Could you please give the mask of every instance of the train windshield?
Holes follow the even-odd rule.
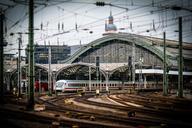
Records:
[[[65,82],[57,82],[56,85],[56,87],[62,87],[64,83]]]

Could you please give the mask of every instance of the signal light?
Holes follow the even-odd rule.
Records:
[[[105,6],[105,2],[96,2],[96,6]]]

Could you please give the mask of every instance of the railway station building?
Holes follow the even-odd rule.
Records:
[[[102,37],[84,46],[67,59],[63,61],[60,61],[60,64],[51,64],[51,68],[49,71],[49,64],[35,63],[35,81],[41,80],[42,81],[48,81],[48,72],[51,72],[51,77],[57,81],[61,79],[74,80],[94,80],[98,79],[101,81],[119,81],[120,84],[128,83],[131,84],[141,84],[145,89],[148,85],[156,87],[161,87],[163,83],[164,56],[163,43],[163,39],[144,36],[126,33],[109,33],[111,34],[106,34]],[[177,88],[178,80],[178,42],[171,40],[166,40],[166,70],[168,81],[169,87]],[[183,72],[184,88],[191,88],[192,80],[192,45],[187,43],[183,42]],[[9,76],[9,86],[15,86],[11,83],[17,83],[17,76],[16,74],[17,70],[16,66],[10,69]],[[22,79],[26,79],[27,75],[27,64],[22,65]]]

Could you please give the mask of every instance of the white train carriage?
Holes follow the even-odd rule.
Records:
[[[93,80],[89,82],[88,80],[58,80],[54,86],[54,88],[53,89],[57,91],[67,92],[71,91],[75,92],[73,91],[89,90],[90,83],[91,85],[91,90],[95,90],[99,88],[103,90],[106,90],[106,84],[109,90],[118,90],[123,89],[136,88],[140,89],[141,88],[157,88],[157,86],[153,87],[151,86],[156,84],[154,83],[156,82],[151,82],[145,83],[135,82],[134,86],[132,83],[133,82],[126,82],[122,83],[121,81],[107,81],[109,82],[103,81],[97,81]],[[162,88],[162,83],[159,82],[160,87]],[[146,87],[145,85],[146,83]]]

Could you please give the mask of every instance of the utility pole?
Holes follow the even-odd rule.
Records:
[[[29,0],[29,96],[27,108],[29,110],[33,110],[34,108],[34,31],[33,33],[34,29],[34,2],[33,0]]]
[[[48,62],[49,66],[48,71],[48,83],[49,93],[50,97],[52,94],[52,86],[51,88],[52,85],[51,80],[52,76],[51,78],[52,74],[51,67],[51,50],[50,41],[49,43],[48,56]]]
[[[132,45],[132,72],[131,70],[132,74],[132,82],[133,86],[135,86],[135,40],[133,40]],[[136,87],[134,87],[134,88],[135,88]]]
[[[21,97],[21,49],[22,37],[22,33],[18,33],[19,35],[18,42],[19,40],[18,45],[18,97]]]
[[[167,63],[166,58],[166,34],[167,33],[163,32],[164,46],[164,58],[163,61],[164,65],[163,69],[164,67],[163,74],[163,95],[166,96],[167,96],[168,92],[167,88],[168,90],[167,76],[167,66],[166,61]]]
[[[0,64],[0,104],[3,104],[4,88],[4,79],[3,72],[4,66],[3,68],[4,64],[3,66],[4,61],[3,52],[4,43],[3,36],[3,27],[4,15],[2,10],[0,8],[0,61],[1,59]]]
[[[179,54],[178,67],[179,71],[178,86],[178,95],[181,99],[183,96],[183,64],[182,49],[183,49],[182,42],[182,17],[179,17]]]

